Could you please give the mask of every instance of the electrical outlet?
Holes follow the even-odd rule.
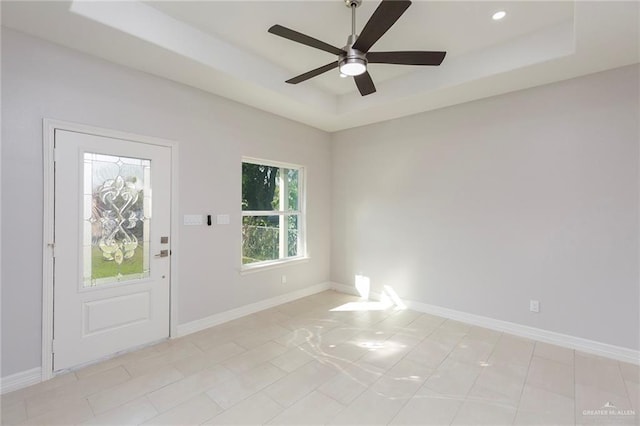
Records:
[[[287,281],[286,275],[282,275],[281,278],[281,283],[285,284]]]
[[[535,313],[539,313],[540,306],[540,302],[537,300],[530,300],[530,311]]]

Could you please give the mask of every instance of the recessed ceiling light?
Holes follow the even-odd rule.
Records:
[[[492,15],[492,19],[497,21],[502,19],[506,16],[506,12],[502,10],[496,12]]]

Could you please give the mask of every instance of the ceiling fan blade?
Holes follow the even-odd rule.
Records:
[[[337,48],[326,43],[306,35],[282,26],[280,25],[274,25],[269,28],[268,32],[301,44],[316,48],[333,54],[338,55],[345,53],[342,49]]]
[[[445,58],[446,52],[440,51],[395,51],[391,52],[368,52],[366,56],[368,63],[398,64],[399,65],[424,65],[437,66],[441,64]]]
[[[362,96],[365,96],[376,92],[376,88],[370,75],[367,70],[365,73],[353,77],[354,78],[356,85]]]
[[[383,0],[373,14],[365,26],[353,47],[355,49],[366,53],[389,29],[400,17],[406,10],[411,5],[411,1],[407,0]]]
[[[338,63],[337,61],[320,67],[290,79],[286,81],[286,83],[293,84],[297,84],[324,73],[338,67]]]

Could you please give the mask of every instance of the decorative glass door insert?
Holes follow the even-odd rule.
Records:
[[[133,347],[168,338],[170,329],[171,219],[172,148],[147,137],[144,142],[132,138],[118,138],[56,129],[54,135],[55,247],[53,331],[56,345],[52,345],[53,371],[66,370]]]
[[[151,161],[147,159],[120,157],[84,152],[84,179],[83,252],[83,287],[88,287],[149,277],[150,271],[149,246],[149,221],[151,217]]]

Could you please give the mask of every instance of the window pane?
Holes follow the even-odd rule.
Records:
[[[150,216],[150,160],[108,156],[90,153],[84,153],[84,246],[83,255],[84,275],[83,286],[87,287],[149,276],[149,239],[148,224]]]
[[[242,263],[245,264],[279,259],[279,216],[243,216],[242,239],[242,248],[243,256]]]
[[[296,169],[283,169],[287,176],[288,198],[287,210],[292,210],[296,211],[299,210],[299,171]]]
[[[297,215],[286,216],[287,229],[287,233],[288,251],[287,255],[290,257],[294,257],[298,255],[299,243],[299,219]]]
[[[246,211],[268,211],[279,210],[279,168],[275,167],[248,163],[242,163],[242,209]]]

